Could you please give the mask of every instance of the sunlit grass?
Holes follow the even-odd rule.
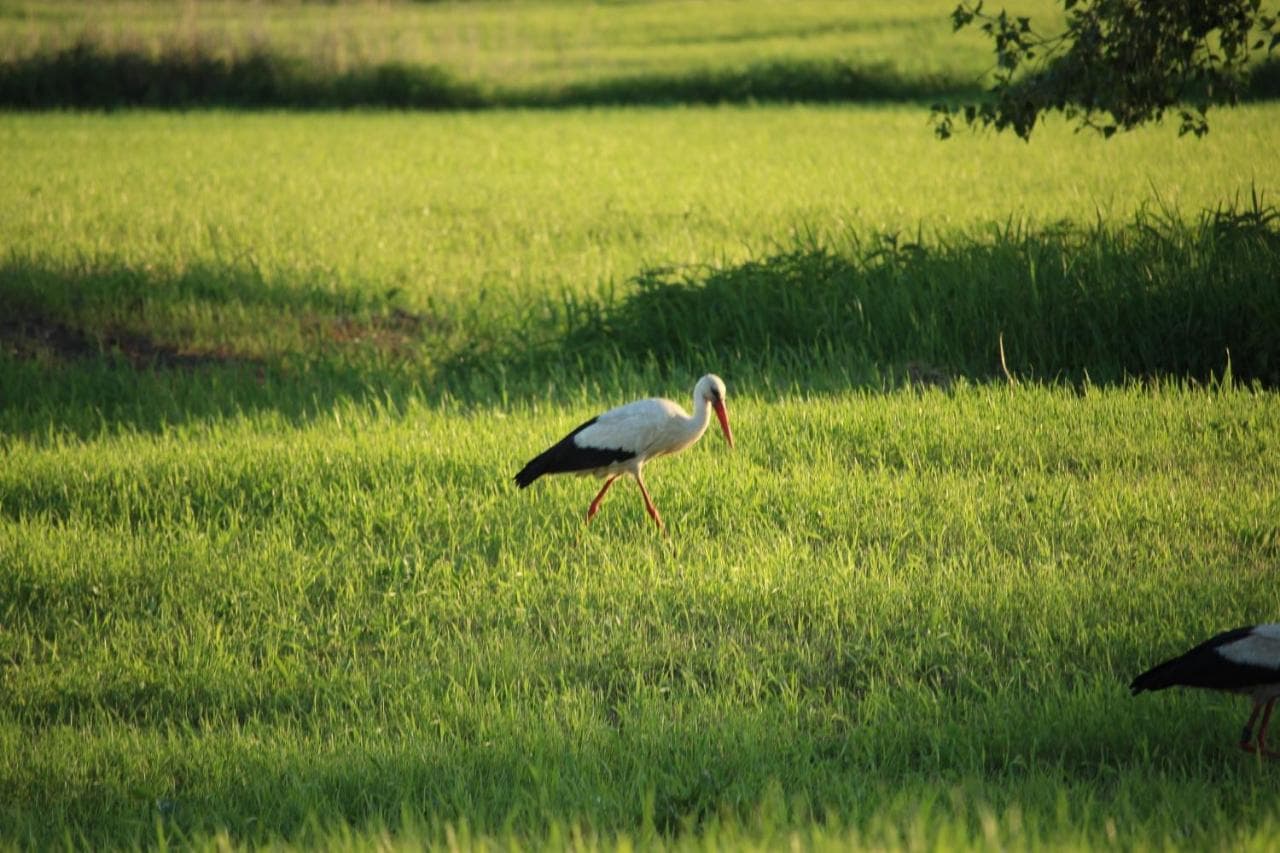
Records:
[[[61,350],[150,357],[157,346],[169,362],[232,362],[232,378],[165,378],[108,371],[18,368],[9,373],[15,390],[53,383],[52,393],[18,391],[3,423],[26,433],[48,416],[82,434],[101,416],[141,424],[248,406],[311,410],[339,397],[438,396],[446,379],[465,399],[502,400],[507,391],[574,387],[613,369],[602,363],[572,365],[582,342],[565,339],[601,310],[621,326],[609,338],[629,361],[653,354],[698,371],[686,353],[744,354],[759,368],[762,346],[792,349],[781,362],[803,372],[814,344],[840,375],[876,385],[914,360],[949,374],[994,375],[1001,333],[1014,371],[1039,378],[1176,373],[1202,379],[1226,369],[1233,350],[1244,377],[1273,381],[1264,333],[1247,329],[1273,315],[1265,280],[1276,252],[1180,232],[1209,208],[1275,204],[1267,189],[1280,179],[1268,142],[1280,110],[1257,106],[1221,115],[1217,133],[1195,142],[1159,127],[1106,142],[1053,125],[1033,145],[985,136],[933,141],[920,110],[761,107],[429,115],[347,114],[48,115],[0,117],[0,151],[16,168],[0,189],[0,296],[10,318],[37,321],[18,348],[38,361],[60,355],[51,322],[70,330]],[[741,298],[723,309],[695,293],[674,325],[659,301],[631,300],[641,274],[646,281],[682,281]],[[1141,308],[1142,301],[1178,290],[1186,318]],[[825,262],[776,263],[769,257],[816,249],[836,255],[834,277]],[[856,269],[895,245],[902,254],[883,275],[863,276]],[[534,375],[547,364],[512,348],[561,355],[551,378]],[[1193,326],[1197,337],[1184,353],[1176,338]],[[1001,307],[991,295],[1006,291],[1019,296]],[[810,340],[795,326],[818,319]],[[442,372],[471,373],[460,385]]]
[[[1280,161],[1269,155],[1280,126],[1280,110],[1258,106],[1220,114],[1208,139],[1178,139],[1171,128],[1154,128],[1107,142],[1053,124],[1031,145],[1007,138],[968,137],[935,142],[920,108],[857,109],[772,107],[431,115],[343,114],[305,115],[166,114],[1,116],[0,154],[12,169],[0,189],[0,247],[4,254],[69,266],[107,262],[175,270],[197,265],[253,267],[270,282],[286,280],[321,289],[397,290],[416,308],[481,299],[517,301],[559,292],[590,293],[621,284],[646,265],[734,263],[792,243],[797,235],[829,236],[838,243],[850,233],[902,232],[905,239],[980,230],[995,222],[1125,221],[1141,206],[1166,207],[1189,217],[1235,196],[1280,185]]]
[[[1179,140],[1168,126],[1103,141],[1051,122],[1032,144],[981,136],[934,142],[923,107],[752,107],[412,113],[0,114],[0,794],[0,845],[112,847],[273,843],[354,850],[416,845],[731,848],[1163,847],[1274,849],[1280,825],[1272,768],[1235,749],[1244,702],[1190,691],[1130,698],[1132,674],[1224,627],[1278,618],[1280,403],[1273,389],[1275,222],[1215,228],[1205,209],[1274,213],[1280,109],[1258,105],[1216,114],[1206,140]],[[151,50],[205,36],[234,54],[259,40],[333,70],[373,61],[439,62],[466,78],[552,90],[593,76],[732,65],[762,56],[901,62],[905,74],[970,67],[969,49],[922,51],[947,31],[898,4],[110,4],[41,3],[6,3],[0,25],[8,52],[64,46],[86,29],[105,46]],[[618,485],[589,529],[581,523],[594,484],[555,477],[518,493],[509,479],[525,460],[603,407],[650,393],[685,399],[705,369],[726,377],[737,450],[715,437],[645,472],[672,535],[656,536],[632,483]]]
[[[156,820],[175,831],[207,833],[225,827],[242,840],[300,833],[309,816],[399,827],[406,816],[535,840],[555,821],[605,834],[669,833],[745,821],[776,798],[768,829],[740,831],[762,842],[830,813],[835,832],[984,832],[978,815],[1018,812],[1041,841],[1178,839],[1198,846],[1278,820],[1262,768],[1233,748],[1244,705],[1208,695],[1127,696],[1126,680],[1145,665],[1217,629],[1272,613],[1280,441],[1275,395],[1169,387],[1087,392],[965,387],[953,393],[730,399],[740,446],[733,452],[711,437],[691,452],[653,466],[648,479],[672,532],[657,538],[632,487],[615,490],[591,529],[580,522],[593,486],[570,478],[516,493],[507,480],[524,458],[589,413],[583,405],[466,414],[416,407],[397,417],[347,406],[301,430],[268,417],[62,446],[9,445],[0,480],[4,685],[2,770],[9,838],[46,842],[66,828],[95,844],[148,837]],[[905,798],[934,799],[936,812],[913,813]]]

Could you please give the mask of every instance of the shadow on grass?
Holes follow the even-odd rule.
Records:
[[[678,74],[654,74],[606,79],[569,85],[557,91],[517,93],[498,98],[514,105],[565,107],[583,105],[704,104],[762,102],[795,102],[818,103],[917,101],[938,97],[977,97],[979,88],[939,75],[917,78],[904,77],[886,65],[863,67],[836,60],[759,62],[743,68],[702,69]]]
[[[394,355],[415,352],[418,339],[449,333],[453,324],[441,317],[409,312],[394,304],[397,290],[379,294],[330,286],[307,280],[285,283],[267,278],[254,268],[201,265],[166,273],[120,265],[94,265],[54,268],[16,257],[0,269],[0,351],[19,360],[50,365],[119,358],[136,369],[207,365],[267,365],[304,352],[316,354],[361,346]]]
[[[714,366],[757,393],[803,383],[807,392],[916,383],[949,386],[954,379],[1118,383],[1153,377],[1208,382],[1223,377],[1280,388],[1280,213],[1256,200],[1206,213],[1195,223],[1147,212],[1125,227],[1005,228],[931,245],[883,235],[837,249],[813,243],[726,269],[647,269],[614,299],[566,299],[520,316],[489,316],[462,305],[432,315],[396,305],[396,296],[266,280],[252,270],[208,267],[169,275],[127,268],[51,269],[27,260],[0,265],[0,430],[21,436],[63,432],[84,436],[121,428],[150,431],[186,422],[265,410],[302,423],[344,401],[403,410],[411,399],[505,406],[511,399],[569,395],[591,381],[628,393],[662,377],[694,375]]]
[[[447,72],[433,67],[391,63],[366,67],[343,73],[322,74],[299,61],[266,51],[258,51],[229,59],[200,49],[169,50],[158,56],[140,52],[110,52],[84,42],[66,49],[0,65],[0,105],[24,109],[152,107],[161,108],[230,107],[287,108],[334,108],[364,106],[433,109],[471,108],[486,105],[477,87],[454,80]]]
[[[376,294],[304,280],[283,283],[241,266],[198,266],[173,273],[113,264],[73,267],[45,265],[28,259],[14,259],[0,268],[0,432],[31,435],[51,431],[86,436],[119,428],[152,431],[176,424],[270,409],[300,423],[346,399],[396,406],[410,396],[423,397],[421,364],[458,332],[453,319],[404,309],[393,292]]]
[[[866,831],[875,819],[975,823],[981,809],[1021,807],[1041,832],[1102,834],[1108,821],[1132,830],[1154,823],[1178,827],[1190,837],[1219,834],[1226,823],[1255,824],[1276,816],[1272,800],[1249,794],[1258,781],[1254,761],[1205,734],[1189,744],[1185,731],[1213,731],[1222,715],[1201,711],[1149,740],[1127,699],[1056,695],[1056,702],[989,701],[967,706],[953,724],[932,712],[905,711],[899,719],[878,718],[860,725],[822,715],[699,700],[678,689],[667,695],[646,697],[623,709],[616,729],[595,715],[571,723],[540,720],[546,712],[519,706],[495,711],[482,733],[460,733],[442,742],[427,721],[377,729],[374,737],[356,735],[349,726],[307,736],[305,726],[287,721],[189,726],[180,722],[133,730],[127,739],[104,743],[103,728],[57,728],[35,749],[51,750],[72,736],[86,734],[80,774],[73,777],[17,768],[11,777],[24,793],[2,808],[10,838],[43,848],[67,831],[89,846],[130,846],[159,832],[172,841],[220,831],[247,845],[280,840],[324,847],[315,824],[443,833],[445,821],[484,834],[541,835],[557,821],[605,834],[626,833],[653,840],[765,819],[782,831],[830,821]],[[1214,810],[1188,815],[1187,806],[1210,786],[1217,792]],[[115,762],[146,768],[138,778],[122,779]]]
[[[666,367],[697,370],[699,364],[782,363],[802,371],[807,363],[844,364],[847,374],[874,383],[886,367],[902,378],[945,386],[957,375],[985,381],[1011,375],[1030,380],[1107,383],[1162,376],[1208,382],[1229,369],[1235,379],[1280,387],[1280,286],[1280,212],[1254,199],[1251,206],[1221,208],[1188,225],[1173,217],[1142,212],[1129,226],[1034,230],[1012,227],[931,246],[892,235],[859,242],[841,252],[815,244],[725,269],[687,268],[645,270],[623,296],[610,304],[566,302],[561,311],[564,333],[545,347],[511,354],[508,359],[650,362]]]
[[[770,101],[829,102],[920,100],[941,97],[976,97],[978,87],[939,76],[908,78],[883,65],[863,67],[839,60],[762,62],[739,68],[695,70],[677,74],[647,74],[609,78],[566,86],[529,89],[499,89],[462,81],[440,67],[394,63],[371,65],[340,73],[326,71],[265,50],[230,58],[210,53],[201,48],[171,49],[157,55],[138,52],[108,52],[90,42],[0,65],[0,105],[24,109],[151,107],[160,108],[238,107],[243,108],[345,108],[362,106],[435,110],[495,107],[552,107]]]
[[[108,50],[87,40],[68,47],[0,64],[0,106],[23,109],[151,107],[181,109],[214,107],[326,109],[364,107],[439,110],[515,107],[550,107],[775,102],[817,103],[960,100],[977,100],[984,95],[976,77],[964,80],[944,75],[904,76],[885,63],[867,66],[840,59],[763,61],[742,67],[696,69],[674,74],[654,73],[604,78],[567,85],[536,88],[500,88],[463,80],[442,67],[398,62],[375,64],[334,72],[264,48],[229,57],[199,44],[167,48],[158,54],[133,50]],[[1257,66],[1246,89],[1246,99],[1265,100],[1280,97],[1280,62],[1272,60]]]

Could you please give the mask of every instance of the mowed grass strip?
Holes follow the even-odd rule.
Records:
[[[1280,818],[1263,767],[1233,747],[1246,707],[1228,698],[1181,692],[1129,699],[1125,686],[1132,674],[1220,628],[1274,617],[1280,451],[1276,396],[1233,387],[1069,390],[962,385],[952,393],[838,394],[767,401],[739,393],[728,370],[738,450],[709,437],[689,453],[651,466],[649,480],[673,533],[658,539],[631,483],[614,490],[592,528],[581,525],[591,483],[557,478],[517,493],[508,478],[524,459],[590,413],[578,407],[466,414],[417,405],[402,417],[339,406],[327,421],[296,430],[268,416],[80,444],[8,444],[0,471],[0,679],[0,779],[7,839],[41,845],[66,837],[96,846],[228,831],[235,840],[316,839],[319,826],[443,835],[445,824],[532,843],[573,826],[602,837],[732,832],[763,843],[796,832],[885,839],[891,829],[975,840],[988,830],[1047,843],[1257,843]]]

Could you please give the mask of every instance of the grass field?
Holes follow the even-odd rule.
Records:
[[[95,45],[108,55],[129,51],[153,57],[177,51],[206,53],[232,61],[263,50],[302,61],[312,70],[336,75],[374,65],[432,66],[481,90],[513,93],[552,93],[577,85],[595,86],[601,81],[675,77],[762,64],[807,65],[837,60],[905,79],[976,79],[990,66],[989,49],[975,34],[951,35],[950,7],[920,0],[848,3],[837,0],[800,0],[783,4],[718,0],[669,0],[635,3],[528,2],[372,3],[309,4],[294,2],[252,4],[237,2],[164,3],[131,1],[90,4],[69,0],[8,0],[0,5],[0,58],[13,62],[64,49],[78,42]],[[1048,24],[1060,20],[1061,11],[1045,0],[1024,0],[1014,6]]]
[[[94,845],[170,832],[228,831],[241,840],[306,836],[308,815],[365,829],[415,816],[536,841],[553,820],[601,835],[709,831],[706,821],[745,821],[744,837],[772,845],[793,831],[910,841],[907,831],[982,840],[984,809],[998,818],[998,836],[1025,841],[1213,845],[1249,841],[1265,849],[1280,820],[1267,768],[1234,750],[1243,703],[1189,694],[1128,698],[1127,678],[1198,635],[1274,611],[1280,429],[1274,395],[1233,391],[977,389],[732,400],[739,450],[712,441],[650,473],[673,535],[655,538],[632,487],[617,489],[591,530],[580,527],[590,485],[556,481],[517,496],[505,481],[531,449],[580,420],[578,408],[490,410],[472,415],[418,407],[397,418],[343,407],[301,430],[269,417],[51,447],[11,446],[1,480],[4,624],[3,799],[9,839],[54,840],[65,830]]]
[[[238,111],[0,114],[0,668],[0,846],[547,847],[1280,849],[1276,767],[1237,750],[1244,700],[1179,691],[1130,698],[1130,677],[1221,628],[1280,618],[1280,348],[1278,107],[1262,103],[1211,114],[1212,134],[1197,142],[1156,127],[1105,142],[1050,122],[1031,144],[983,136],[935,142],[921,105],[516,109],[465,113]],[[99,45],[160,51],[188,36],[234,54],[259,39],[316,64],[440,61],[458,78],[541,91],[665,68],[681,74],[753,61],[900,55],[900,45],[936,33],[938,69],[971,68],[970,43],[951,46],[920,4],[470,3],[360,6],[119,3],[107,10],[44,0],[0,5],[6,60],[74,42],[87,18]],[[656,536],[633,484],[616,487],[590,529],[581,524],[594,484],[563,478],[518,493],[509,479],[525,460],[602,407],[652,393],[682,401],[707,369],[727,379],[737,449],[714,436],[645,472],[671,534]]]
[[[1280,163],[1269,153],[1280,128],[1280,110],[1258,105],[1221,115],[1207,140],[1178,139],[1165,127],[1106,142],[1055,126],[1034,147],[1013,139],[971,137],[936,143],[919,108],[760,108],[588,110],[450,115],[391,114],[245,115],[229,114],[11,115],[0,124],[0,155],[16,166],[0,190],[0,241],[9,293],[24,292],[44,311],[97,333],[109,325],[157,336],[162,343],[254,356],[302,349],[307,319],[394,305],[427,317],[466,318],[468,335],[505,325],[534,306],[542,314],[614,291],[648,267],[726,268],[813,240],[845,252],[852,240],[899,234],[902,243],[990,240],[998,229],[1126,224],[1142,209],[1180,220],[1220,205],[1280,186]]]

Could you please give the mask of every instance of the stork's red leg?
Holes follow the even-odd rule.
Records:
[[[1265,709],[1258,733],[1257,740],[1258,751],[1262,754],[1274,758],[1280,758],[1280,752],[1267,749],[1266,738],[1266,733],[1272,712],[1274,706],[1277,700],[1273,697],[1266,704]]]
[[[586,519],[588,524],[597,512],[605,494],[618,475],[608,477],[590,505]]]
[[[648,513],[660,530],[665,532],[665,528],[657,509],[653,502],[638,471],[635,476],[637,482],[642,492]]]
[[[1242,731],[1239,743],[1240,748],[1251,752],[1255,750],[1252,743],[1253,737],[1253,726],[1262,708],[1262,703],[1255,701],[1252,709],[1251,714]]]

